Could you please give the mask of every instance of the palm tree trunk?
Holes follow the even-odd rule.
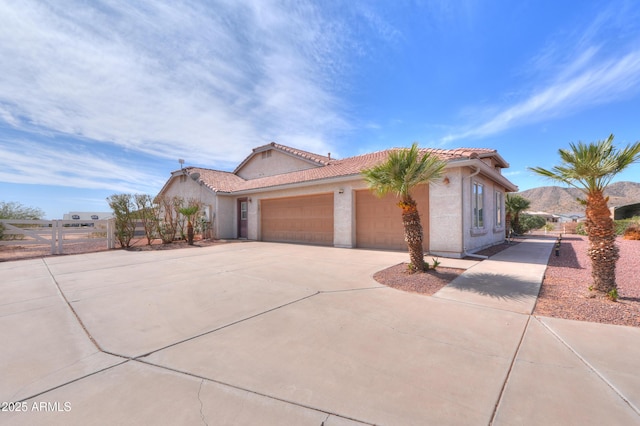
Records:
[[[423,230],[415,201],[410,198],[401,202],[402,212],[402,217],[404,229],[405,241],[407,242],[411,265],[411,269],[415,272],[421,272],[426,270],[424,261],[423,242]]]
[[[615,271],[616,263],[619,257],[619,250],[615,243],[615,230],[606,199],[601,191],[594,191],[587,197],[586,218],[586,223],[589,242],[588,254],[592,261],[592,270],[593,286],[595,290],[604,293],[608,293],[617,288],[615,277]]]
[[[194,229],[191,221],[189,220],[188,219],[187,234],[187,239],[188,245],[193,245],[194,243]]]

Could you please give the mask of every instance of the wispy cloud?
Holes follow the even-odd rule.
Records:
[[[640,31],[636,28],[635,33],[627,33],[627,41],[618,46],[605,46],[598,37],[601,32],[608,29],[613,11],[609,9],[601,13],[583,32],[567,39],[561,44],[556,40],[543,52],[534,59],[533,66],[537,74],[532,77],[537,79],[538,83],[531,84],[525,81],[522,85],[529,85],[533,88],[511,104],[500,107],[492,106],[487,109],[489,116],[477,123],[459,131],[451,133],[442,138],[442,142],[447,143],[459,139],[483,137],[502,132],[511,128],[569,115],[599,105],[626,99],[640,91]]]
[[[238,162],[253,147],[274,140],[319,152],[328,151],[331,135],[348,127],[341,114],[344,105],[334,91],[332,81],[341,72],[340,39],[337,27],[310,2],[291,5],[269,0],[204,2],[162,1],[134,3],[127,0],[99,3],[74,1],[47,3],[26,0],[19,3],[1,2],[0,57],[12,59],[0,62],[0,122],[27,135],[53,133],[79,136],[95,143],[123,147],[133,151],[165,158],[200,158],[209,166]],[[3,154],[12,154],[13,164],[23,164],[16,151],[5,145]],[[35,137],[20,143],[42,150]],[[4,167],[10,161],[5,157],[0,161]]]
[[[106,158],[80,145],[75,145],[73,149],[65,149],[60,146],[53,146],[49,144],[41,144],[19,139],[0,139],[0,155],[3,165],[0,169],[0,181],[11,183],[58,185],[79,188],[100,189],[126,193],[147,192],[152,193],[154,189],[164,184],[154,174],[140,169],[139,165],[134,160]]]

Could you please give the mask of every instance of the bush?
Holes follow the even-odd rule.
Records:
[[[635,217],[631,219],[626,219],[618,220],[614,221],[616,235],[621,236],[619,235],[624,235],[627,229],[632,226],[636,226],[640,225],[640,218]]]
[[[520,217],[519,228],[519,233],[523,234],[533,230],[542,228],[546,224],[546,220],[543,217],[534,215],[522,214]]]
[[[587,236],[588,234],[587,235],[586,223],[584,222],[579,222],[576,226],[576,232],[578,235]]]
[[[135,206],[133,202],[133,194],[115,194],[107,198],[107,201],[114,213],[115,219],[115,235],[121,247],[127,248],[130,247],[130,243],[134,236],[136,224],[135,225],[134,210]]]
[[[625,230],[623,236],[624,239],[629,240],[640,240],[640,225],[629,225]]]

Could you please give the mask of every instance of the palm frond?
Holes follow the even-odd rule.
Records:
[[[528,167],[530,171],[552,180],[558,181],[579,189],[585,193],[600,192],[604,190],[615,176],[631,164],[640,161],[640,141],[628,146],[622,150],[616,150],[613,144],[614,137],[612,133],[606,140],[599,141],[586,144],[582,142],[570,143],[570,149],[558,149],[562,164],[554,167],[550,170],[539,167]]]

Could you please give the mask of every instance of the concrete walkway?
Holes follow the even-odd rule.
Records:
[[[484,262],[448,261],[469,269],[434,297],[405,293],[380,285],[371,278],[376,271],[407,260],[406,254],[251,242],[181,250],[146,252],[119,251],[0,263],[0,378],[0,401],[8,402],[0,413],[0,424],[37,425],[136,424],[181,425],[423,425],[428,424],[495,425],[623,425],[640,424],[640,329],[530,316],[554,241],[531,238]]]

